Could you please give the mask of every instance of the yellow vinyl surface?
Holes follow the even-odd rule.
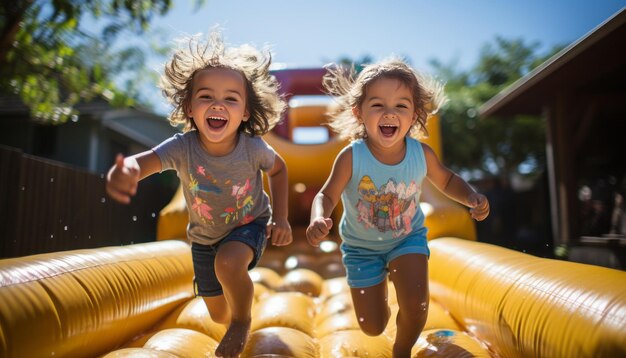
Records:
[[[174,241],[160,243],[140,244],[131,246],[72,251],[38,255],[20,258],[0,260],[0,357],[94,356],[126,342],[137,334],[149,328],[178,305],[193,296],[191,283],[192,269],[189,249],[186,244]]]
[[[90,357],[101,356],[192,357],[200,355],[211,357],[226,328],[212,321],[201,298],[194,298],[191,285],[193,272],[188,244],[175,240],[154,243],[46,254],[0,261],[0,357]],[[487,244],[453,238],[431,239],[430,280],[431,301],[425,329],[413,350],[413,357],[467,356],[488,357],[620,357],[626,355],[626,272],[606,268],[539,258]],[[395,334],[395,321],[391,319],[385,332],[377,337],[368,337],[359,330],[348,287],[343,276],[324,278],[312,270],[297,267],[280,274],[265,266],[251,270],[256,292],[252,310],[252,327],[250,342],[242,357],[281,355],[301,357],[388,357]],[[389,304],[393,315],[398,311],[391,281]]]
[[[596,266],[539,258],[488,244],[472,242],[451,238],[440,238],[430,242],[432,252],[430,262],[431,296],[450,311],[466,330],[490,346],[492,350],[505,357],[626,357],[626,272]]]

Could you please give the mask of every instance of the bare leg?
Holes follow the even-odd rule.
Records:
[[[236,357],[242,352],[247,340],[250,328],[251,316],[251,308],[253,300],[253,284],[248,273],[248,266],[253,258],[253,252],[251,248],[242,242],[230,241],[221,246],[216,256],[215,265],[216,275],[222,286],[226,303],[230,310],[231,319],[227,332],[218,346],[215,352],[216,356],[229,358]]]
[[[202,297],[213,321],[221,324],[228,325],[231,320],[231,311],[223,294],[218,296],[210,297]]]
[[[391,277],[396,289],[397,298],[399,309],[398,314],[396,319],[397,329],[396,339],[393,348],[393,358],[399,358],[410,357],[411,350],[423,328],[426,322],[428,311],[429,296],[428,283],[428,261],[427,256],[419,254],[408,254],[399,257],[390,262],[389,267]]]
[[[390,314],[390,310],[387,301],[387,281],[386,280],[374,286],[363,288],[351,288],[351,294],[357,319],[362,330],[366,334],[372,336],[377,336],[383,332],[388,322]]]

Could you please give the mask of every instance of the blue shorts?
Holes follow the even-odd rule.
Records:
[[[254,253],[254,257],[248,268],[249,270],[255,267],[259,260],[265,248],[267,240],[265,235],[266,229],[267,219],[260,219],[251,223],[238,227],[217,243],[213,245],[204,245],[193,242],[191,247],[195,278],[196,294],[200,296],[211,297],[223,294],[222,287],[216,276],[214,267],[216,254],[221,246],[227,242],[235,241],[244,243],[251,247]]]
[[[374,286],[385,280],[388,274],[388,266],[390,262],[400,256],[407,254],[422,254],[428,256],[430,255],[427,239],[425,235],[413,235],[403,239],[396,245],[384,250],[376,249],[369,249],[355,246],[351,246],[344,243],[341,244],[342,258],[346,271],[348,285],[352,288],[361,288]]]

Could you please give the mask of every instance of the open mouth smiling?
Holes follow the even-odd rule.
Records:
[[[380,130],[383,135],[389,137],[394,135],[398,128],[396,125],[390,125],[384,124],[386,125],[380,125],[379,128]]]
[[[218,129],[223,127],[228,123],[227,119],[220,117],[214,117],[212,116],[207,118],[207,122],[210,128]]]

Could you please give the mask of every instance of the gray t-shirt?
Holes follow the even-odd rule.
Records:
[[[262,138],[240,134],[237,145],[231,153],[222,157],[210,156],[203,147],[198,137],[197,131],[193,130],[182,134],[177,134],[158,145],[153,149],[161,160],[162,170],[175,169],[180,179],[189,213],[188,237],[191,241],[207,245],[215,244],[237,227],[258,219],[270,220],[271,212],[268,195],[263,191],[262,171],[270,170],[274,163],[276,153]]]

